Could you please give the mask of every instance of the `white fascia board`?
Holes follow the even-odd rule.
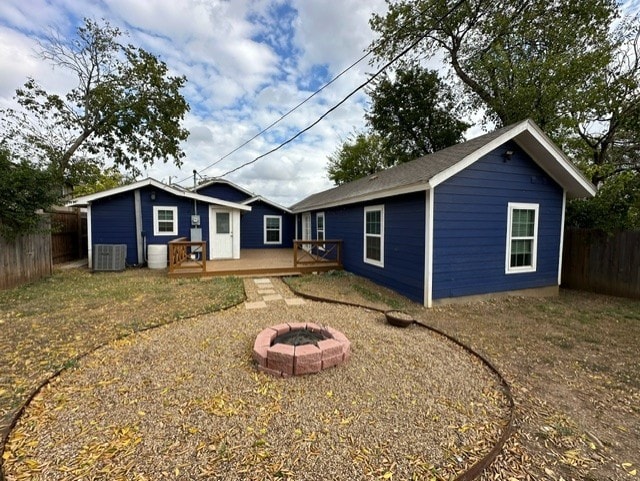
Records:
[[[169,186],[152,178],[148,178],[137,182],[127,185],[84,196],[78,197],[69,201],[66,205],[71,206],[88,205],[93,201],[134,190],[147,186],[151,186],[169,193],[178,197],[182,197],[207,203],[219,205],[245,211],[250,211],[252,207],[198,194]]]
[[[451,167],[437,174],[430,179],[429,184],[433,188],[457,174],[471,165],[482,157],[512,139],[557,183],[575,197],[591,197],[595,195],[597,189],[584,176],[579,170],[536,124],[526,119],[487,144],[486,144]]]
[[[253,209],[249,206],[245,205],[223,200],[190,192],[177,191],[173,189],[169,190],[163,189],[179,197],[183,197],[199,201],[210,204],[218,205],[235,209],[245,211],[250,211]]]
[[[290,209],[270,200],[263,197],[258,195],[241,202],[241,204],[246,205],[251,204],[257,201],[261,201],[287,213],[292,213],[291,209]]]
[[[542,169],[567,191],[569,187],[569,192],[575,197],[591,197],[595,196],[597,189],[566,156],[537,125],[531,123],[528,132],[538,144],[540,148],[543,148],[551,157],[555,162],[551,163],[543,157],[537,156],[531,151],[536,145],[530,147],[525,139],[520,140],[516,138],[516,141],[525,152],[535,159]]]
[[[292,210],[293,213],[300,213],[335,207],[380,199],[410,193],[424,191],[429,189],[429,185],[423,181],[415,184],[378,191],[332,202],[322,203]]]
[[[220,178],[215,178],[207,181],[202,184],[195,187],[190,188],[191,191],[196,191],[202,188],[218,183],[230,185],[243,193],[251,197],[255,197],[255,193],[252,192],[228,180]]]
[[[429,185],[433,188],[459,173],[487,154],[513,138],[522,132],[528,129],[530,123],[526,119],[490,142],[481,147],[458,162],[450,167],[432,177],[429,181]]]
[[[151,185],[160,189],[165,185],[151,178],[147,178],[137,182],[92,194],[72,199],[65,204],[68,206],[72,206],[87,205],[93,201],[103,198],[141,188],[147,186]]]

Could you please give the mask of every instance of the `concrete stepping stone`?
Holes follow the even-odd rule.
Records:
[[[267,306],[266,302],[262,301],[257,301],[255,302],[245,302],[245,308],[248,309],[255,309],[266,308]]]
[[[290,306],[299,305],[305,304],[305,303],[304,299],[298,298],[285,298],[284,300],[286,304],[286,305]]]

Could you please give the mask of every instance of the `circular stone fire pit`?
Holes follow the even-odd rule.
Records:
[[[253,349],[253,356],[257,363],[260,371],[279,377],[286,377],[320,372],[322,370],[342,364],[350,358],[350,342],[343,333],[329,327],[322,327],[314,323],[284,323],[269,327],[260,332],[256,338]]]

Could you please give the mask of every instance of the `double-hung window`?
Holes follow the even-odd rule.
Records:
[[[281,234],[282,220],[282,216],[264,215],[264,244],[271,244],[273,245],[282,243]]]
[[[371,206],[364,209],[364,262],[382,267],[384,266],[384,206]]]
[[[325,217],[324,212],[320,212],[316,214],[316,236],[318,241],[325,241]],[[325,249],[325,244],[319,244],[318,247],[321,251]]]
[[[153,216],[154,236],[174,235],[172,236],[178,235],[178,212],[177,207],[173,207],[153,206]]]
[[[506,251],[506,273],[534,272],[536,270],[539,204],[509,203],[508,208],[507,240]]]

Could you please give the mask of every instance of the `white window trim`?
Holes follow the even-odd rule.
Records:
[[[508,205],[508,213],[506,241],[505,274],[515,274],[520,273],[535,272],[537,268],[537,252],[538,236],[539,214],[539,204],[531,203],[510,203]],[[511,260],[511,252],[512,238],[511,234],[512,230],[512,217],[513,211],[518,209],[531,210],[535,212],[533,241],[532,244],[532,266],[511,267],[510,258]]]
[[[384,228],[385,224],[384,205],[378,205],[374,206],[369,206],[364,208],[363,231],[363,262],[369,264],[380,267],[384,267],[384,242],[385,230]],[[380,220],[381,224],[380,229],[380,234],[367,234],[367,221],[367,212],[380,211]],[[380,260],[367,258],[367,236],[379,237],[381,239],[380,244]]]
[[[174,206],[153,206],[153,222],[154,236],[174,236],[178,235],[178,208]],[[173,230],[170,232],[160,232],[159,227],[159,222],[158,215],[159,211],[173,211]]]
[[[266,245],[282,245],[282,216],[270,215],[264,215],[263,220],[263,243]],[[267,219],[278,219],[278,227],[279,241],[267,241]],[[270,230],[275,230],[274,228]]]
[[[316,240],[320,240],[325,241],[326,239],[326,217],[324,213],[325,212],[318,212],[316,215]],[[317,249],[324,250],[325,250],[325,244],[319,244]],[[321,230],[318,226],[319,224],[317,219],[322,218],[322,228]],[[322,239],[319,238],[319,233],[322,232]]]

